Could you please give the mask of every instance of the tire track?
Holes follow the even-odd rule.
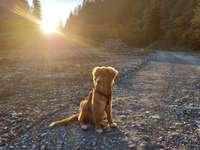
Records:
[[[120,72],[121,72],[119,78],[117,82],[118,83],[118,87],[123,89],[124,88],[131,90],[132,89],[131,86],[127,86],[129,87],[126,86],[130,84],[127,84],[129,80],[133,78],[136,74],[138,72],[144,68],[146,66],[147,66],[152,59],[152,56],[154,55],[149,54],[151,55],[143,56],[144,57],[140,60],[142,61],[137,65],[133,67],[134,66],[129,66],[125,68],[122,68]]]

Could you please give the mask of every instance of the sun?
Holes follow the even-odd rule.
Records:
[[[41,25],[41,29],[44,33],[48,34],[53,33],[55,33],[57,29],[57,25],[53,23],[52,22],[42,21],[40,27]]]

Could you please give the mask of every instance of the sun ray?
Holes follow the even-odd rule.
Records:
[[[86,47],[91,46],[91,44],[88,44],[92,41],[88,42],[84,39],[84,40],[80,37],[76,35],[68,35],[63,33],[58,30],[57,29],[57,25],[55,23],[51,23],[54,22],[49,19],[40,21],[41,20],[39,20],[35,17],[19,6],[17,4],[14,9],[11,10],[13,13],[20,16],[37,24],[42,28],[40,29],[44,31],[43,32],[47,34],[51,33],[55,33],[61,36],[66,40],[70,42],[75,43],[79,45],[81,45]],[[49,20],[51,21],[48,21]]]

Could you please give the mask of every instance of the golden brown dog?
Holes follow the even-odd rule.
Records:
[[[70,122],[78,120],[80,123],[82,129],[87,129],[87,124],[90,123],[94,123],[95,125],[96,130],[98,133],[102,133],[101,122],[105,119],[107,118],[109,126],[111,127],[115,127],[116,125],[117,124],[113,123],[112,116],[112,101],[111,103],[112,97],[112,89],[114,81],[118,73],[118,72],[115,68],[111,67],[106,67],[102,66],[104,67],[95,67],[92,72],[93,78],[93,86],[94,86],[93,90],[89,92],[89,95],[84,99],[86,100],[81,101],[80,106],[80,112],[77,114],[71,116],[71,117],[59,121],[51,122],[50,127],[58,126],[60,125],[64,125]]]

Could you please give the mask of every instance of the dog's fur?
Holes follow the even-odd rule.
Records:
[[[80,112],[77,114],[71,116],[71,117],[59,121],[51,122],[50,127],[58,126],[67,124],[67,123],[78,120],[80,123],[82,129],[87,129],[87,124],[90,123],[94,123],[97,132],[100,133],[104,130],[101,129],[101,122],[105,119],[107,118],[109,126],[111,127],[115,127],[116,125],[117,124],[113,123],[111,111],[112,111],[112,102],[111,104],[112,96],[112,87],[115,79],[118,73],[118,72],[115,68],[111,67],[106,67],[102,66],[104,67],[95,67],[92,72],[93,78],[93,86],[94,86],[93,90],[89,92],[89,95],[84,99],[86,100],[81,101],[80,106]]]

